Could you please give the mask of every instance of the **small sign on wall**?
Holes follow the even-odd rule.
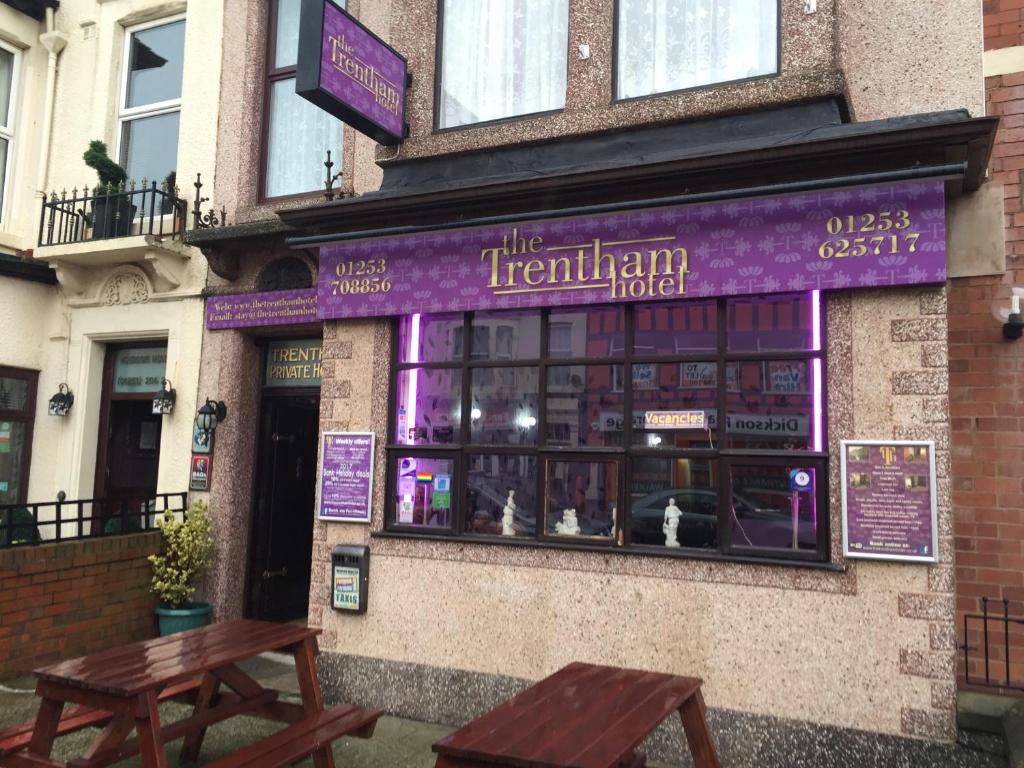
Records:
[[[321,439],[318,489],[319,499],[319,516],[320,520],[370,523],[373,483],[374,434],[353,432],[324,432]]]
[[[191,458],[190,481],[190,490],[197,491],[208,491],[210,487],[210,479],[212,468],[212,456],[208,455],[197,455],[193,454]]]

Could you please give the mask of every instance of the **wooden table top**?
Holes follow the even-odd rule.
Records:
[[[133,643],[35,670],[36,677],[42,680],[120,696],[134,696],[184,681],[205,672],[252,657],[264,652],[284,648],[321,633],[321,629],[251,620],[233,620],[159,638]]]
[[[630,754],[656,726],[681,707],[702,685],[701,679],[574,662],[457,731],[435,742],[433,748],[438,754],[458,758],[491,762],[498,758],[504,766],[548,767],[608,768]]]

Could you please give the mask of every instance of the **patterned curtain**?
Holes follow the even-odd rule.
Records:
[[[567,70],[568,26],[568,0],[443,0],[443,50],[439,126],[444,128],[562,108],[565,103]]]
[[[770,74],[777,71],[778,0],[619,0],[617,98],[629,98]]]

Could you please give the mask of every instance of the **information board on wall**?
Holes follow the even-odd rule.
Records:
[[[374,433],[324,432],[321,439],[318,481],[319,507],[318,518],[329,521],[370,522],[373,479]]]
[[[843,544],[845,557],[930,563],[937,562],[936,479],[934,443],[929,441],[841,441]]]

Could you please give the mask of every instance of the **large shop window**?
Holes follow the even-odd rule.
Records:
[[[342,159],[343,123],[295,93],[296,64],[298,44],[300,0],[272,0],[270,11],[271,20],[266,68],[264,112],[264,171],[262,189],[262,198],[275,198],[309,194],[322,189],[325,157],[329,149],[339,170]],[[344,0],[340,0],[339,5],[345,6]]]
[[[131,179],[175,186],[182,88],[185,29],[184,17],[131,27],[126,32],[122,94],[119,113],[120,125],[120,162]]]
[[[388,452],[387,529],[395,532],[580,545],[597,545],[684,555],[752,556],[823,561],[830,557],[823,416],[823,348],[820,294],[810,294],[629,305],[407,316],[396,323],[397,369],[392,392],[393,414]]]
[[[487,0],[443,0],[441,5],[440,68],[437,127],[443,129],[562,109],[566,99],[569,0]]]
[[[617,0],[616,79],[616,99],[626,99],[769,75],[778,72],[779,0]]]
[[[0,42],[0,222],[5,222],[5,191],[9,184],[9,177],[12,165],[12,148],[14,137],[14,130],[16,98],[17,68],[19,57],[18,52]]]
[[[27,497],[38,375],[37,371],[0,366],[0,505],[24,503]]]

